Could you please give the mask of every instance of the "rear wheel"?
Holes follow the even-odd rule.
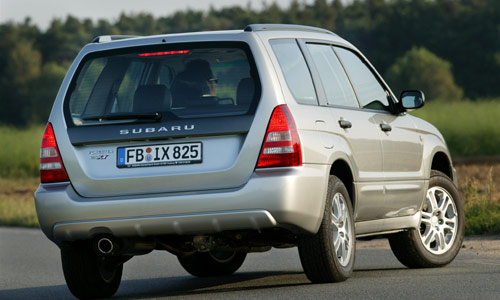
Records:
[[[449,264],[457,255],[463,242],[465,227],[465,220],[462,201],[458,190],[448,177],[443,173],[433,170],[431,176],[427,192],[425,201],[421,209],[421,218],[418,230],[414,229],[393,235],[389,237],[390,245],[393,252],[399,261],[406,266],[411,268],[438,267]]]
[[[330,176],[327,197],[323,219],[319,231],[315,235],[301,238],[298,245],[299,253],[302,265],[305,273],[309,280],[315,283],[338,282],[344,281],[352,274],[355,257],[355,232],[353,216],[353,210],[349,195],[343,183],[335,176]]]
[[[183,257],[178,257],[178,259],[183,268],[189,273],[194,276],[201,277],[205,277],[229,275],[237,271],[243,263],[247,254],[246,252],[198,252],[191,255]]]
[[[61,247],[61,253],[62,263],[64,275],[67,285],[73,295],[80,299],[92,299],[107,298],[113,296],[120,285],[123,268],[123,264],[119,262],[114,261],[110,258],[106,258],[96,255],[91,247],[90,243]]]

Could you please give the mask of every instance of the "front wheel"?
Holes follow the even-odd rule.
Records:
[[[324,283],[345,281],[352,273],[354,265],[355,255],[355,232],[353,214],[353,210],[349,195],[342,181],[337,177],[332,175],[329,179],[328,190],[323,219],[318,232],[312,236],[304,237],[300,239],[298,245],[300,260],[307,278],[314,283]]]
[[[102,257],[95,254],[91,247],[90,243],[82,243],[77,245],[65,246],[61,248],[61,254],[64,276],[68,287],[73,295],[80,299],[93,299],[108,298],[115,294],[120,284],[123,268],[123,264],[120,262],[116,263],[107,258]]]
[[[245,252],[198,252],[184,257],[179,256],[178,259],[182,267],[189,273],[194,276],[201,277],[205,277],[229,275],[237,271],[245,260],[247,253]]]
[[[465,229],[465,220],[462,201],[459,193],[456,187],[446,175],[438,171],[433,170],[431,176],[424,204],[421,209],[421,218],[419,228],[396,234],[389,237],[390,246],[393,252],[399,261],[406,266],[412,268],[439,267],[447,265],[455,258],[459,251],[463,241]]]

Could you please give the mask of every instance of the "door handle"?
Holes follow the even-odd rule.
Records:
[[[392,129],[392,127],[388,124],[382,123],[381,125],[380,123],[381,130],[385,132],[391,131]]]
[[[340,127],[345,129],[350,128],[352,127],[352,123],[350,121],[344,120],[340,120],[338,121],[340,126]]]

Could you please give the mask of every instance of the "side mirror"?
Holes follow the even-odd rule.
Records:
[[[424,93],[422,91],[416,90],[408,90],[402,92],[400,98],[400,105],[402,109],[402,111],[411,111],[423,107],[425,99]]]

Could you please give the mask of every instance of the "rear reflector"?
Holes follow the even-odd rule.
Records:
[[[269,123],[264,141],[257,165],[257,168],[280,167],[300,166],[302,163],[300,142],[297,130],[292,116],[287,106],[285,105],[279,105],[274,109]]]
[[[47,183],[64,182],[69,180],[59,153],[57,144],[51,123],[48,123],[44,133],[41,146],[40,157],[40,175],[41,183]]]

